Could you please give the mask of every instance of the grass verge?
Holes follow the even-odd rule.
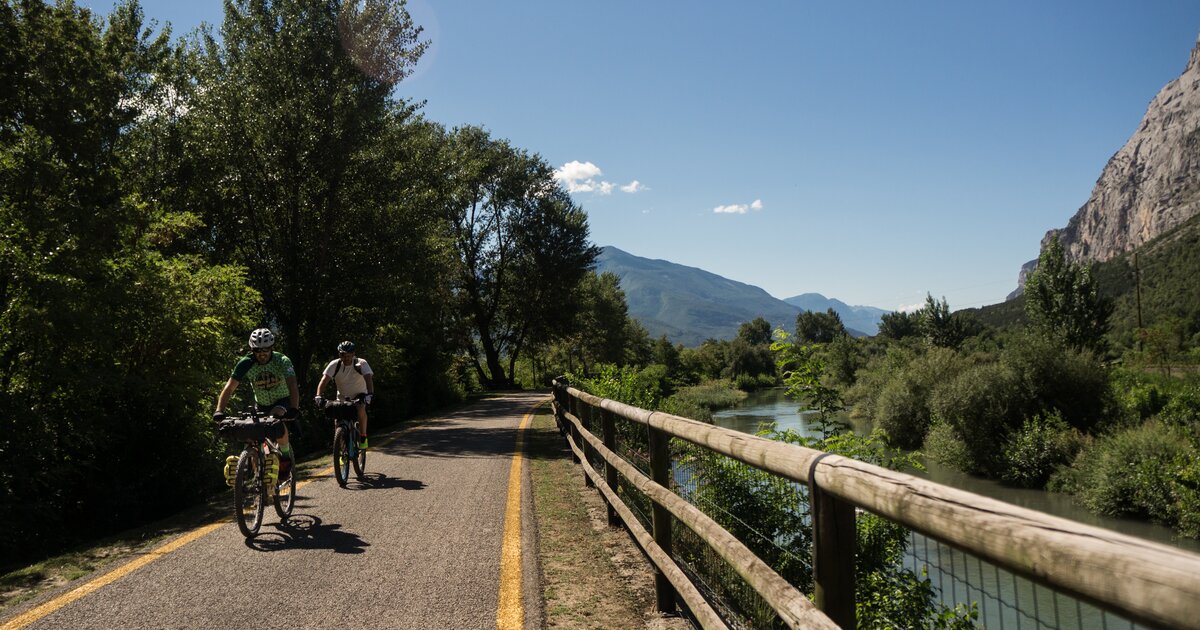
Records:
[[[608,527],[606,519],[606,507],[595,489],[584,487],[582,468],[571,460],[569,449],[558,432],[552,416],[542,411],[534,419],[526,438],[539,543],[539,559],[542,572],[547,628],[690,628],[682,618],[661,617],[654,610],[653,574],[647,561],[624,529]]]

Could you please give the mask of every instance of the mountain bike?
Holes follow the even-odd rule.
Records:
[[[268,494],[272,496],[276,512],[283,521],[291,515],[295,501],[295,468],[294,461],[285,475],[279,475],[274,485],[268,482],[266,456],[273,453],[282,464],[283,457],[276,440],[283,436],[285,423],[295,419],[269,416],[252,407],[246,411],[228,416],[218,424],[218,433],[232,442],[242,442],[243,448],[237,460],[234,487],[235,515],[240,531],[248,538],[254,536],[261,526]]]
[[[366,404],[361,400],[323,400],[323,407],[326,416],[335,420],[335,428],[332,452],[335,477],[339,486],[345,487],[348,482],[350,467],[353,466],[356,479],[362,480],[365,472],[366,464],[366,450],[359,448],[360,438],[358,423],[357,407]]]

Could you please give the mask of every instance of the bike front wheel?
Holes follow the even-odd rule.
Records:
[[[293,460],[291,464],[288,468],[288,475],[284,478],[280,478],[275,490],[274,503],[275,510],[281,520],[286,520],[290,515],[294,507],[296,492],[295,462]]]
[[[340,426],[336,429],[333,444],[332,461],[336,480],[340,487],[345,487],[348,481],[351,457],[350,454],[350,437],[347,431],[344,427]]]
[[[366,459],[367,451],[359,447],[359,435],[356,430],[351,438],[356,441],[353,445],[353,454],[352,461],[355,474],[357,480],[362,481],[364,477],[366,466]]]
[[[248,449],[242,452],[238,460],[235,482],[235,508],[238,526],[244,536],[248,538],[254,536],[262,524],[266,498],[266,488],[261,474],[262,466],[261,455],[252,450]]]

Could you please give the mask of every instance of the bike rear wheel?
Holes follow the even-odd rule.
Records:
[[[278,485],[275,490],[274,503],[275,510],[281,520],[286,520],[290,515],[293,509],[295,501],[296,482],[295,475],[295,464],[293,460],[288,468],[288,472],[286,476],[279,479]]]
[[[235,509],[239,528],[245,537],[249,538],[255,535],[262,524],[266,498],[266,488],[260,473],[263,465],[261,455],[250,449],[245,449],[239,457],[235,480]]]
[[[337,482],[341,487],[345,487],[348,481],[350,465],[350,437],[347,431],[344,427],[340,426],[336,429],[334,436],[332,458],[335,477]]]

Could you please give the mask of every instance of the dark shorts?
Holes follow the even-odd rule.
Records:
[[[290,397],[283,397],[266,406],[256,403],[256,408],[263,413],[268,413],[275,407],[281,407],[286,410],[291,408],[291,404]]]

